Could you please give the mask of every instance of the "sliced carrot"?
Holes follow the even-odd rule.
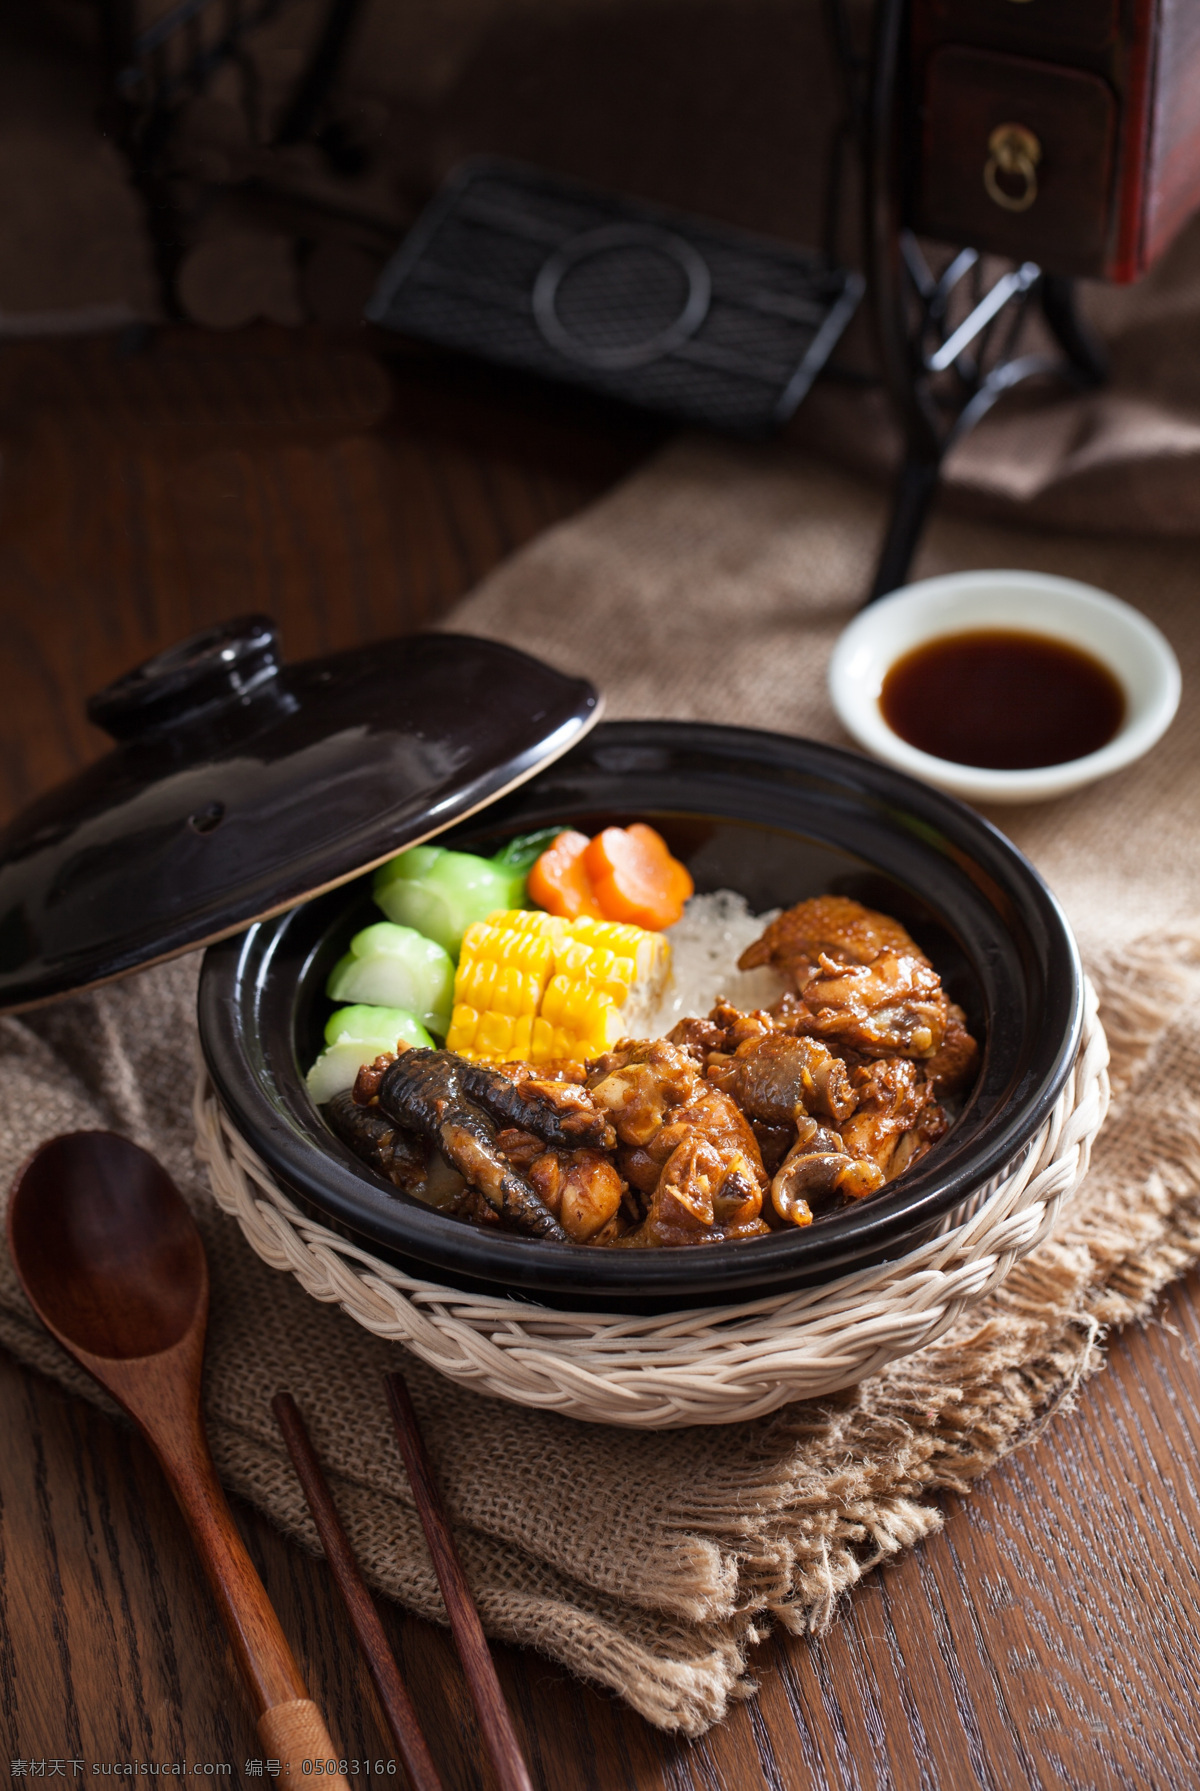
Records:
[[[582,860],[605,918],[658,931],[680,919],[684,903],[693,892],[694,882],[684,866],[673,858],[661,836],[646,824],[636,823],[627,828],[606,828],[588,844]]]
[[[528,876],[527,888],[530,899],[551,914],[569,919],[582,918],[607,919],[600,906],[585,865],[584,856],[590,843],[586,835],[568,830],[560,834],[535,862]]]

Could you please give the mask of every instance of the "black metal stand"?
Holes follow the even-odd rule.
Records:
[[[105,120],[126,158],[146,211],[164,311],[178,315],[176,280],[184,247],[183,219],[171,162],[172,139],[179,110],[188,99],[203,92],[214,72],[225,63],[238,67],[242,78],[242,107],[252,139],[260,137],[257,75],[244,43],[249,34],[281,10],[287,0],[180,0],[145,28],[137,29],[133,0],[100,0],[101,35],[106,69]],[[335,123],[324,116],[326,103],[365,0],[328,0],[306,62],[284,111],[273,144],[284,146],[310,137],[321,144],[336,172],[347,172],[353,148],[338,136]]]
[[[904,458],[894,492],[892,514],[867,603],[904,584],[935,494],[945,456],[1008,390],[1035,376],[1053,376],[1078,387],[1095,386],[1106,377],[1103,353],[1076,312],[1072,282],[1026,262],[998,275],[985,290],[983,260],[976,249],[962,249],[936,274],[906,222],[906,199],[911,187],[911,141],[904,125],[912,118],[907,51],[908,0],[877,0],[873,50],[868,71],[852,57],[846,77],[864,151],[868,288],[886,388],[904,439]],[[1037,307],[1062,352],[1058,355],[1020,350],[1026,323]],[[844,62],[850,37],[843,24],[836,42]]]

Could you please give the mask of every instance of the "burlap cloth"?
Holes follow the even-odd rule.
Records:
[[[430,1618],[444,1615],[387,1421],[379,1377],[400,1359],[406,1366],[489,1632],[534,1647],[623,1696],[653,1723],[696,1735],[752,1690],[745,1649],[775,1619],[796,1632],[827,1625],[841,1596],[869,1570],[939,1527],[938,1491],[964,1488],[1062,1405],[1099,1362],[1103,1329],[1132,1320],[1200,1253],[1200,1024],[1195,1020],[1200,964],[1192,918],[1200,845],[1196,763],[1200,641],[1193,547],[1183,542],[1092,542],[951,522],[934,526],[921,569],[994,564],[1036,566],[1093,579],[1137,602],[1165,628],[1184,661],[1185,710],[1164,743],[1140,766],[1073,798],[1003,817],[1060,892],[1081,934],[1114,1050],[1118,1098],[1088,1178],[1059,1234],[939,1343],[845,1395],[740,1426],[657,1435],[605,1429],[480,1398],[445,1381],[263,1265],[209,1200],[189,1129],[195,960],[185,960],[29,1017],[0,1020],[1,1185],[40,1140],[71,1127],[115,1126],[154,1150],[190,1197],[204,1231],[214,1278],[205,1406],[224,1480],[310,1548],[316,1540],[268,1408],[273,1391],[289,1385],[304,1408],[356,1548],[374,1584]],[[705,716],[839,738],[823,687],[826,652],[863,586],[883,513],[876,492],[807,463],[681,442],[609,498],[516,557],[456,613],[452,623],[514,640],[599,680],[615,715]],[[97,1394],[30,1318],[5,1253],[0,1258],[0,1338],[19,1355],[90,1398]],[[1155,1088],[1150,1128],[1137,1091]]]

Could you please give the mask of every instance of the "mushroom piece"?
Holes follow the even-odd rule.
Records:
[[[811,1200],[838,1194],[856,1200],[876,1192],[884,1183],[884,1173],[871,1161],[857,1159],[846,1153],[840,1136],[809,1119],[799,1122],[797,1141],[771,1183],[772,1204],[779,1216],[792,1224],[803,1226],[813,1222]]]
[[[535,1159],[528,1170],[529,1180],[547,1206],[557,1217],[569,1239],[576,1243],[589,1243],[617,1214],[626,1187],[609,1158],[595,1150],[581,1149],[573,1152],[545,1151]]]

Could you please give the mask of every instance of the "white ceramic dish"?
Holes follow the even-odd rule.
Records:
[[[1159,630],[1130,605],[1080,582],[1032,572],[1001,570],[953,574],[918,582],[872,604],[849,625],[837,643],[829,665],[829,688],[838,717],[860,746],[872,754],[955,795],[977,801],[1032,802],[1062,795],[1128,766],[1158,741],[1174,717],[1180,697],[1180,671],[1174,652]],[[884,678],[895,661],[931,640],[964,632],[999,628],[1036,633],[1087,651],[1109,669],[1125,693],[1126,714],[1117,734],[1104,747],[1080,759],[1032,769],[996,770],[955,763],[920,751],[895,733],[884,718],[879,700]]]

